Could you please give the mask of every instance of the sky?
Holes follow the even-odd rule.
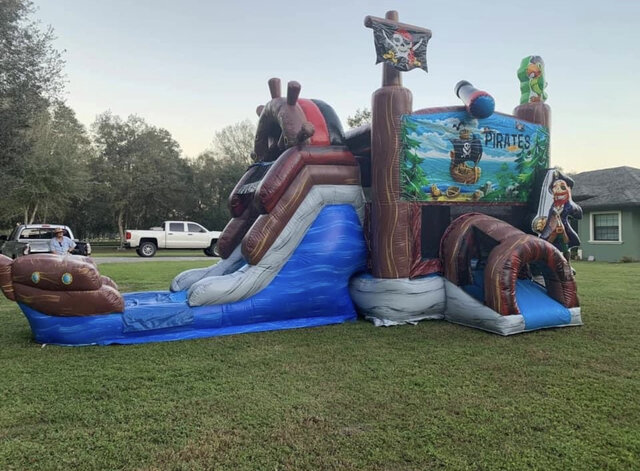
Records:
[[[496,111],[510,113],[519,102],[519,83],[515,73],[523,56],[538,55],[545,60],[548,101],[552,111],[551,164],[575,172],[626,165],[640,167],[640,156],[631,143],[640,129],[640,92],[635,78],[640,77],[640,2],[633,0],[545,0],[527,1],[407,0],[403,1],[325,0],[318,2],[283,0],[180,0],[34,0],[36,20],[55,29],[55,48],[65,51],[67,85],[66,100],[87,128],[99,114],[108,110],[124,119],[134,113],[149,123],[168,130],[181,146],[185,157],[193,157],[210,147],[217,130],[248,118],[257,123],[256,107],[269,101],[267,80],[273,76],[302,83],[301,97],[322,99],[333,107],[344,123],[356,110],[370,107],[372,93],[381,85],[381,64],[376,65],[372,31],[362,25],[365,15],[383,17],[388,9],[398,10],[400,21],[431,29],[433,35],[428,47],[428,73],[418,69],[403,74],[404,85],[413,92],[413,109],[462,104],[454,93],[454,84],[463,79],[490,93],[496,101]]]

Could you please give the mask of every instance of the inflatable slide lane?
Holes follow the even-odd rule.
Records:
[[[350,276],[366,268],[366,248],[363,233],[364,201],[358,164],[343,142],[342,129],[334,112],[325,103],[297,99],[298,86],[290,84],[287,98],[279,96],[279,84],[270,83],[273,100],[260,109],[261,117],[256,140],[257,163],[249,169],[230,196],[231,219],[218,242],[222,260],[210,268],[189,270],[178,275],[171,284],[170,291],[120,294],[112,281],[100,275],[91,260],[81,257],[46,255],[0,260],[0,283],[5,296],[18,302],[29,321],[36,341],[49,344],[82,345],[132,344],[334,324],[357,319],[348,288]]]
[[[575,281],[571,268],[559,250],[543,239],[527,234],[502,221],[483,214],[471,213],[457,218],[448,228],[441,241],[441,255],[444,265],[446,304],[444,318],[449,321],[505,335],[544,328],[582,325],[581,316]]]

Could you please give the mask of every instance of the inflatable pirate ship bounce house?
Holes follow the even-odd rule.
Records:
[[[283,97],[280,79],[269,79],[270,101],[258,107],[259,122],[255,138],[254,160],[229,197],[230,220],[218,242],[221,261],[209,268],[189,270],[177,275],[166,292],[121,293],[113,281],[100,275],[91,259],[75,256],[37,255],[0,260],[0,285],[5,296],[17,302],[29,321],[37,343],[71,345],[143,343],[332,324],[356,319],[358,313],[378,325],[396,325],[430,319],[441,319],[504,335],[544,328],[581,325],[581,316],[574,275],[568,260],[569,248],[580,243],[567,218],[581,218],[581,210],[571,199],[572,180],[549,168],[549,107],[545,102],[544,62],[538,56],[525,57],[517,73],[521,83],[522,100],[511,115],[494,112],[494,98],[463,80],[454,87],[464,106],[413,109],[412,93],[402,86],[402,74],[415,68],[427,70],[426,49],[432,31],[399,22],[396,11],[383,18],[366,17],[365,26],[372,29],[378,61],[383,63],[382,86],[372,94],[372,123],[345,133],[335,112],[326,102],[300,97],[301,84],[289,82]]]

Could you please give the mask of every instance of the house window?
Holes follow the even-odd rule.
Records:
[[[591,213],[591,225],[592,229],[591,238],[592,242],[621,242],[621,212],[609,212],[605,213]]]

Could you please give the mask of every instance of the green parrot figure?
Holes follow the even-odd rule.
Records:
[[[539,102],[545,102],[547,98],[547,94],[544,90],[547,84],[545,80],[544,69],[544,62],[540,56],[527,56],[522,60],[517,73],[520,83],[521,97],[520,104]]]

